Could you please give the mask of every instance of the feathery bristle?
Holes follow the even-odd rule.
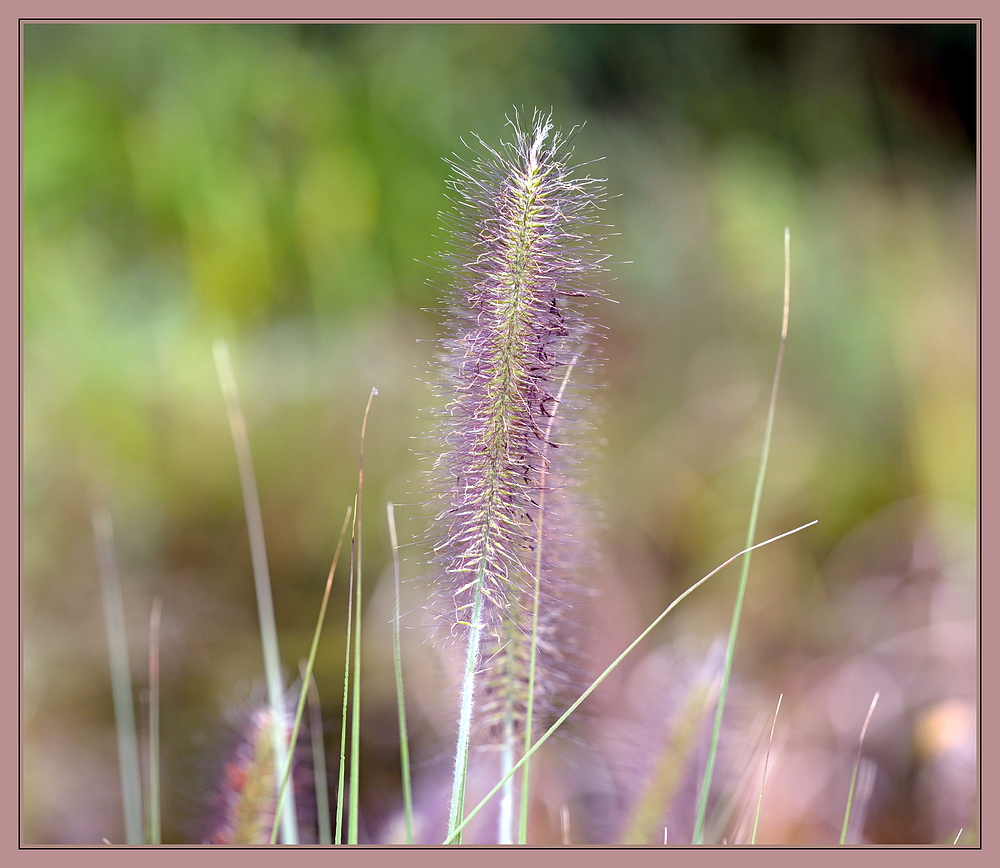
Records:
[[[577,554],[587,547],[571,537],[575,510],[566,444],[578,421],[559,388],[571,366],[586,368],[591,350],[591,328],[580,305],[600,293],[586,283],[603,269],[588,228],[596,225],[602,182],[574,174],[566,138],[552,127],[551,117],[536,112],[528,130],[511,120],[515,140],[496,150],[479,141],[482,149],[469,163],[453,162],[459,239],[449,265],[454,278],[450,335],[444,340],[448,405],[444,425],[444,453],[436,464],[444,499],[435,551],[452,634],[465,634],[470,626],[478,594],[484,667],[490,668],[479,719],[524,714],[537,551],[541,544],[539,626],[536,663],[537,695],[552,696],[565,692],[574,669],[573,639],[564,616],[576,597]]]

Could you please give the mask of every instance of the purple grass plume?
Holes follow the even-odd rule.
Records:
[[[225,764],[213,799],[211,827],[204,844],[258,845],[270,843],[276,812],[276,773],[274,757],[274,719],[269,707],[261,706],[248,715],[241,730],[238,744]],[[298,756],[293,763],[293,772],[285,798],[300,798],[304,790],[297,773],[304,764]],[[287,717],[279,722],[287,739],[292,734],[290,721]]]
[[[570,400],[566,382],[587,368],[593,356],[593,328],[586,316],[586,303],[601,294],[592,284],[606,258],[594,246],[604,186],[571,164],[567,137],[553,128],[551,116],[536,112],[526,127],[516,115],[510,122],[514,139],[495,150],[479,139],[472,160],[451,162],[455,174],[450,184],[458,213],[444,217],[457,242],[447,259],[452,280],[449,332],[444,342],[445,383],[441,390],[448,402],[442,432],[444,449],[435,466],[443,496],[435,548],[444,620],[452,635],[470,643],[469,660],[480,673],[478,722],[496,741],[522,729],[527,701],[536,576],[539,584],[534,722],[539,725],[554,709],[559,697],[577,683],[580,636],[567,612],[581,596],[576,579],[590,545],[580,534],[579,503],[571,485],[576,454],[571,440],[579,425],[580,396]]]

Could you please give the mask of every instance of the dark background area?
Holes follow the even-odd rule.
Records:
[[[404,554],[404,640],[415,753],[426,770],[448,749],[455,717],[442,692],[425,616],[428,513],[420,460],[435,413],[428,380],[447,278],[437,269],[449,158],[473,133],[496,145],[513,110],[552,109],[557,126],[579,131],[574,156],[607,181],[611,299],[592,311],[604,332],[585,485],[604,515],[595,532],[601,567],[585,580],[599,592],[594,665],[607,664],[674,596],[743,546],[781,326],[784,227],[791,227],[791,321],[758,539],[819,518],[816,527],[755,553],[736,664],[741,727],[730,739],[755,739],[783,693],[758,842],[835,844],[861,725],[876,689],[881,695],[864,743],[874,776],[860,841],[888,843],[975,841],[977,660],[976,433],[977,382],[976,27],[971,24],[317,24],[36,23],[23,26],[23,842],[92,844],[123,839],[112,706],[91,511],[106,506],[114,524],[141,720],[151,600],[162,598],[164,841],[194,841],[217,767],[220,735],[262,696],[263,673],[245,518],[211,342],[230,341],[257,473],[282,651],[289,679],[307,652],[341,521],[354,493],[363,405],[376,385],[365,450],[366,643],[363,808],[368,839],[381,842],[400,803],[389,637],[391,562],[384,503],[395,502]],[[732,567],[690,597],[592,702],[591,718],[605,728],[658,695],[641,682],[653,659],[701,660],[729,626],[738,571]],[[339,570],[316,674],[334,747],[338,738],[347,570]],[[583,844],[589,810],[584,796],[568,797]]]

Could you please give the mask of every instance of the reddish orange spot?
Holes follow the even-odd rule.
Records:
[[[241,792],[246,784],[247,778],[247,774],[244,768],[237,764],[233,763],[228,763],[225,768],[225,780],[227,788],[237,793]]]

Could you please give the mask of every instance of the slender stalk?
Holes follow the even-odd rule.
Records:
[[[839,843],[843,846],[846,842],[849,822],[853,804],[861,759],[861,754],[864,738],[880,694],[876,691],[862,727],[859,739],[857,753],[853,768],[849,791]]]
[[[364,414],[360,439],[357,506],[355,579],[356,583],[355,608],[354,656],[351,747],[351,776],[350,780],[351,796],[348,806],[348,844],[358,844],[360,768],[360,709],[361,629],[362,583],[362,535],[363,513],[363,471],[365,434],[368,416],[373,399],[378,393],[377,388],[372,388]]]
[[[291,745],[297,744],[298,735],[308,692],[333,580],[347,528],[352,512],[350,506],[347,511],[326,583],[316,626],[308,659],[302,673],[302,684],[291,735],[289,740]],[[271,843],[275,843],[280,815],[282,811],[282,798],[286,791],[293,767],[293,750],[289,752],[280,780],[279,799],[272,830]]]
[[[467,652],[466,667],[463,680],[452,794],[449,821],[449,838],[456,836],[455,843],[461,843],[461,832],[460,827],[464,812],[464,803],[475,687],[475,677],[479,662],[482,633],[482,619],[483,598],[481,582],[477,582],[474,598]]]
[[[400,590],[399,555],[393,504],[390,501],[387,505],[387,515],[393,559],[394,595],[393,622],[393,651],[400,740],[401,768],[405,823],[407,843],[412,845],[414,837],[412,792],[410,758],[401,657],[400,624]]]
[[[122,587],[115,555],[111,519],[107,511],[94,509],[92,520],[97,550],[100,580],[108,645],[120,772],[126,842],[131,845],[143,843],[140,763],[137,728],[129,662]]]
[[[502,787],[508,778],[519,771],[528,760],[589,696],[608,677],[645,637],[649,635],[670,612],[681,602],[709,579],[750,550],[757,549],[805,529],[817,523],[817,519],[756,544],[735,554],[715,568],[684,591],[645,628],[636,638],[567,709],[533,745],[501,780],[458,825],[455,830],[450,832],[443,844],[455,843],[458,836],[465,827]]]
[[[162,601],[161,597],[156,597],[153,602],[150,621],[149,650],[149,693],[150,697],[149,716],[149,843],[155,845],[161,844],[161,837],[159,757],[160,739],[160,681],[159,664],[160,624]]]
[[[327,777],[326,754],[324,746],[321,703],[315,679],[309,676],[309,707],[316,805],[318,821],[318,840],[320,845],[329,845],[333,843],[331,827]]]
[[[279,649],[260,505],[245,420],[240,402],[227,343],[218,339],[213,346],[218,375],[225,400],[230,427],[235,450],[248,528],[264,659],[269,706],[273,721],[272,728],[276,769],[284,768],[289,747],[285,740],[286,727],[281,724],[285,717],[284,690]],[[294,799],[290,799],[282,818],[282,844],[298,844],[298,830]],[[279,786],[279,776],[275,774],[275,786]],[[279,795],[278,810],[282,807]]]
[[[513,843],[514,804],[516,780],[515,776],[509,776],[506,781],[501,798],[498,828],[498,844],[504,845]],[[513,767],[515,734],[512,709],[508,708],[504,722],[504,736],[501,751],[501,773],[505,775]]]
[[[757,804],[751,838],[751,844],[756,843],[756,838],[761,809],[764,788],[768,763],[772,746],[777,717],[779,712],[783,694],[781,694],[778,701],[770,733],[767,751],[766,751]]]
[[[692,842],[696,844],[703,843],[703,830],[721,730],[730,677],[732,670],[739,626],[748,580],[752,544],[755,534],[768,458],[779,385],[787,336],[790,289],[790,231],[786,226],[784,239],[785,245],[784,302],[781,335],[767,417],[764,439],[751,510],[746,542],[748,547],[744,558],[730,630],[722,678],[704,776],[702,782]]]
[[[347,609],[347,621],[345,629],[346,638],[343,697],[341,727],[341,734],[336,821],[335,843],[340,844],[344,843],[342,838],[345,792],[345,773],[347,724],[351,667],[352,631],[353,627],[354,567],[357,502],[356,495],[351,513],[355,516],[352,532]]]

